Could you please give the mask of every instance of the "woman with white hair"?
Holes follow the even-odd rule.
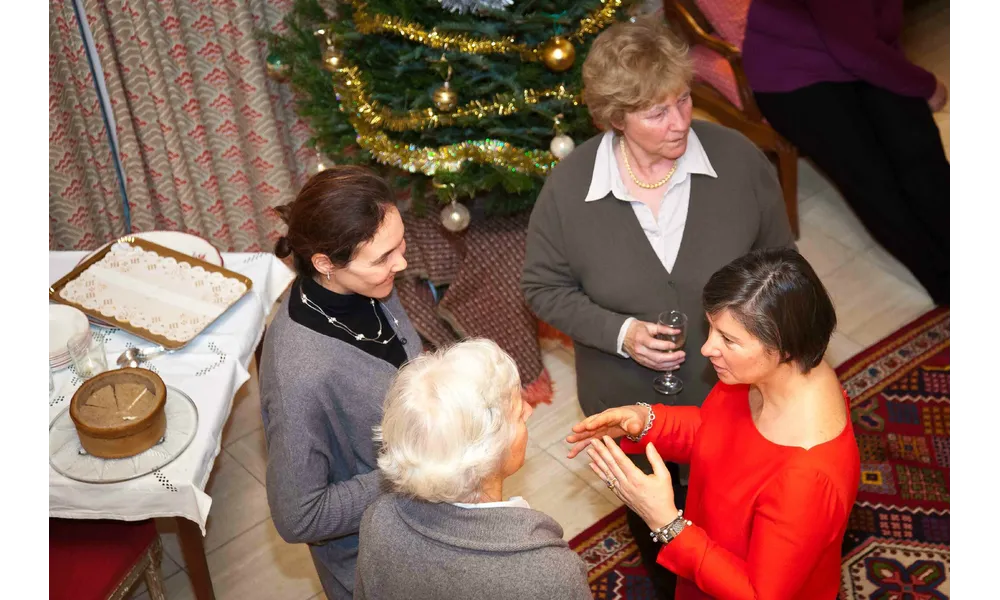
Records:
[[[415,359],[401,369],[386,396],[383,418],[375,438],[382,443],[377,465],[395,492],[381,496],[365,512],[361,522],[355,598],[423,600],[539,597],[574,600],[592,598],[583,561],[562,540],[563,530],[551,517],[530,508],[520,496],[503,500],[503,482],[524,464],[528,433],[526,422],[533,408],[520,397],[520,379],[514,361],[491,340],[473,339]]]

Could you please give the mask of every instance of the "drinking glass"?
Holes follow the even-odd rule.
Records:
[[[108,370],[107,359],[103,338],[94,336],[89,329],[87,331],[73,336],[66,345],[78,375],[83,379],[87,379]]]
[[[683,347],[686,337],[687,318],[685,314],[676,310],[659,313],[657,324],[674,329],[673,333],[656,335],[657,339],[673,342],[675,346],[674,352]],[[675,395],[683,391],[683,381],[671,372],[665,372],[655,378],[653,382],[653,387],[656,392],[665,395]]]

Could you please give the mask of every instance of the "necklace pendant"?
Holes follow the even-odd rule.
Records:
[[[328,320],[329,323],[334,324],[336,323],[336,319],[332,317],[331,316]]]
[[[359,334],[356,336],[356,340],[361,341],[365,340],[365,336],[361,334]]]

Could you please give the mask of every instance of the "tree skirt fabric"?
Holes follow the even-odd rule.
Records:
[[[538,339],[538,321],[525,302],[519,284],[524,258],[528,215],[474,219],[466,231],[456,234],[446,231],[436,216],[419,217],[406,213],[405,219],[408,267],[398,287],[401,300],[416,328],[431,347],[439,347],[467,337],[485,337],[493,340],[512,356],[521,374],[524,398],[533,405],[551,402],[552,392],[551,380],[542,363]],[[436,297],[436,290],[447,285],[444,293]]]

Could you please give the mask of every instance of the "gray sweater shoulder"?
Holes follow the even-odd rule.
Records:
[[[361,545],[356,591],[361,590],[360,598],[388,598],[405,588],[410,598],[475,598],[485,600],[532,595],[536,597],[581,600],[592,598],[587,581],[587,568],[581,557],[569,549],[562,537],[562,529],[551,517],[533,509],[507,508],[467,509],[444,504],[426,504],[406,499],[394,494],[385,494],[377,499],[363,515],[360,531]],[[439,580],[416,583],[392,568],[404,561],[413,568],[447,563],[465,573],[459,580],[439,569],[431,569]]]

